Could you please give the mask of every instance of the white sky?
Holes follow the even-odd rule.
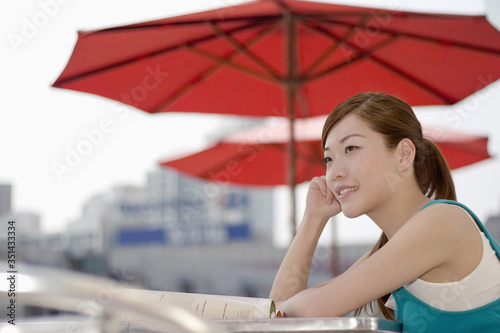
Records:
[[[143,184],[147,171],[156,167],[156,161],[181,152],[203,148],[206,136],[223,120],[222,116],[172,113],[150,115],[97,96],[50,87],[65,66],[75,44],[78,31],[138,22],[242,3],[240,0],[191,0],[181,1],[149,0],[135,1],[125,0],[87,1],[65,0],[25,0],[0,3],[0,95],[0,183],[13,183],[13,211],[18,212],[33,212],[41,214],[43,230],[49,232],[62,231],[65,225],[80,215],[82,204],[94,194],[104,191],[117,184]],[[500,84],[497,82],[455,107],[417,111],[424,124],[434,124],[458,130],[490,135],[490,154],[500,155],[500,130],[493,128],[500,123]],[[459,199],[470,206],[484,219],[491,213],[499,212],[500,200],[499,162],[495,159],[455,172]],[[487,7],[483,1],[463,0],[421,1],[399,0],[358,0],[349,3],[384,8],[470,14],[484,13]],[[88,138],[84,134],[99,127],[102,121],[109,121],[109,129],[82,160],[76,162],[72,172],[58,178],[52,167],[54,162],[64,163],[70,149],[74,149]],[[365,221],[339,223],[341,242],[353,242],[373,239],[377,229]],[[17,45],[11,42],[14,37],[24,37],[23,42]],[[448,113],[453,108],[460,115],[452,120]],[[126,116],[116,110],[127,110]],[[277,195],[285,201],[289,196]],[[287,216],[277,216],[285,221]],[[360,229],[366,232],[360,237]],[[343,1],[323,1],[341,3]]]

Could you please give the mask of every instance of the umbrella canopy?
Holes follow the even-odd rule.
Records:
[[[437,15],[345,6],[294,0],[263,0],[199,13],[101,30],[79,32],[78,40],[70,60],[54,86],[97,94],[129,104],[148,112],[179,111],[264,116],[286,116],[303,117],[329,113],[336,104],[360,91],[382,91],[398,96],[413,105],[453,104],[500,77],[500,33],[482,16]]]
[[[170,167],[189,175],[217,182],[251,185],[282,185],[287,184],[287,179],[284,171],[287,159],[287,145],[289,141],[289,122],[274,118],[269,124],[233,134],[223,138],[220,142],[205,150],[177,159],[169,159],[159,162],[163,167]],[[315,176],[325,175],[325,168],[323,162],[323,150],[321,146],[321,132],[326,116],[319,116],[306,119],[299,119],[294,123],[296,136],[296,164],[297,168],[296,179],[297,184],[308,181]],[[443,153],[451,169],[455,169],[475,163],[490,157],[487,148],[488,141],[487,137],[455,132],[439,128],[423,127],[424,136],[435,142]]]

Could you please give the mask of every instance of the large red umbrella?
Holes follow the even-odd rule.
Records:
[[[158,163],[164,167],[174,168],[183,173],[215,182],[251,185],[263,185],[270,186],[287,184],[287,179],[284,171],[287,159],[287,147],[289,140],[289,122],[273,119],[272,123],[236,133],[225,137],[211,147],[191,155],[175,159],[169,158]],[[296,182],[300,183],[308,181],[315,176],[325,175],[325,168],[323,162],[323,150],[321,146],[321,132],[326,116],[319,116],[306,119],[299,119],[295,121],[296,167]],[[435,142],[443,153],[451,169],[455,169],[475,163],[490,158],[487,148],[488,137],[424,126],[423,130],[424,136]]]
[[[180,111],[263,116],[286,116],[292,121],[297,118],[329,113],[336,104],[360,91],[382,91],[399,96],[413,105],[453,104],[500,77],[500,33],[482,16],[437,15],[345,6],[294,0],[262,0],[199,13],[106,29],[80,32],[74,51],[65,69],[53,86],[92,93],[132,105],[148,112]],[[295,154],[294,133],[290,134],[288,178],[292,193],[292,221],[294,221]]]
[[[285,116],[304,117],[328,113],[334,105],[360,91],[382,91],[399,96],[412,105],[452,104],[475,92],[480,86],[500,78],[500,33],[482,16],[437,15],[345,6],[294,0],[263,0],[199,13],[101,30],[79,32],[77,44],[67,66],[53,86],[92,93],[130,104],[148,112],[180,111],[263,116]]]

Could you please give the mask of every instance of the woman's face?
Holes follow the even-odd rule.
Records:
[[[395,152],[388,149],[381,134],[371,129],[365,121],[355,115],[348,115],[336,124],[330,131],[326,139],[324,155],[325,159],[327,185],[341,205],[344,215],[351,218],[364,214],[368,214],[387,200],[394,194],[394,189],[391,185],[394,178],[398,175],[396,165],[397,158]]]

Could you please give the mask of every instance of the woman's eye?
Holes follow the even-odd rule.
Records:
[[[324,164],[326,165],[332,161],[333,160],[329,157],[325,157],[324,160]]]
[[[345,152],[346,154],[349,153],[354,150],[358,148],[355,146],[348,146],[345,148]]]

